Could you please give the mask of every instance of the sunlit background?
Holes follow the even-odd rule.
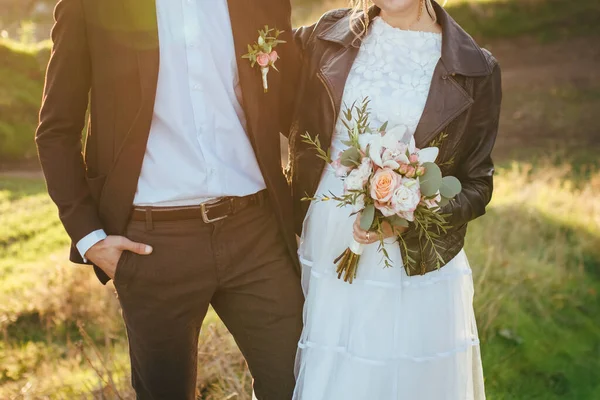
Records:
[[[542,0],[466,1],[450,0],[446,9],[483,45],[495,54],[503,68],[504,99],[501,128],[495,155],[498,166],[495,195],[487,216],[470,225],[467,246],[476,285],[476,309],[482,344],[488,399],[600,400],[600,185],[598,156],[600,148],[600,28],[600,2],[596,0]],[[68,241],[45,190],[36,161],[33,139],[49,47],[48,37],[54,0],[0,0],[0,399],[131,399],[133,395],[128,383],[128,361],[125,334],[113,288],[100,286],[89,269],[66,262]],[[208,318],[200,343],[198,392],[201,399],[249,399],[250,380],[241,357],[227,331],[212,312]],[[313,22],[325,10],[346,5],[344,0],[293,0],[295,25]]]

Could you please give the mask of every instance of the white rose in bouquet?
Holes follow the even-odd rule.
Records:
[[[400,216],[410,221],[414,221],[414,212],[421,200],[421,195],[418,182],[416,179],[403,178],[399,186],[394,192],[390,201],[395,212]]]
[[[371,175],[373,168],[371,159],[367,157],[363,158],[360,166],[350,172],[344,181],[345,192],[352,191],[356,191],[363,190]]]

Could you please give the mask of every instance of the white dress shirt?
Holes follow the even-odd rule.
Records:
[[[246,196],[266,188],[265,183],[247,133],[237,69],[235,50],[227,0],[156,0],[160,55],[160,64],[154,112],[146,151],[134,201],[134,205],[169,206],[195,205],[209,199],[227,196]],[[107,237],[102,230],[91,233],[76,244],[82,256],[97,242]]]

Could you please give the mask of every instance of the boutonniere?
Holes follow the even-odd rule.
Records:
[[[279,35],[284,32],[277,29],[271,29],[267,26],[265,26],[264,30],[259,30],[259,36],[257,41],[252,45],[248,45],[248,53],[241,57],[249,60],[253,69],[257,64],[261,71],[264,93],[268,93],[268,81],[267,77],[271,67],[278,71],[274,63],[279,59],[278,53],[274,49],[278,45],[286,42],[278,39]]]

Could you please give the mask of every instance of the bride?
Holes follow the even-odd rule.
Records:
[[[473,283],[470,268],[463,247],[468,222],[484,214],[492,192],[493,164],[490,155],[496,138],[501,99],[500,69],[490,53],[480,48],[440,5],[430,0],[357,0],[354,9],[328,12],[316,25],[300,28],[294,36],[303,53],[302,75],[295,125],[291,135],[291,158],[289,169],[297,210],[297,229],[302,231],[299,254],[303,269],[303,285],[306,297],[303,331],[297,357],[297,383],[294,400],[460,400],[485,398],[479,343],[473,308]],[[299,137],[306,132],[317,136],[334,159],[346,146],[341,142],[348,137],[339,115],[342,107],[361,102],[367,96],[370,100],[370,117],[373,128],[388,121],[388,128],[402,127],[413,136],[419,149],[437,140],[440,151],[437,161],[444,174],[459,177],[463,191],[443,209],[452,227],[437,240],[437,249],[444,261],[439,269],[433,252],[410,227],[401,232],[418,267],[409,267],[391,228],[385,230],[385,245],[394,266],[386,269],[378,245],[378,233],[361,231],[350,208],[338,208],[334,202],[302,202],[302,197],[343,192],[343,182]],[[351,285],[338,278],[333,260],[350,244],[353,235],[357,241],[367,245],[360,262],[357,277]]]

